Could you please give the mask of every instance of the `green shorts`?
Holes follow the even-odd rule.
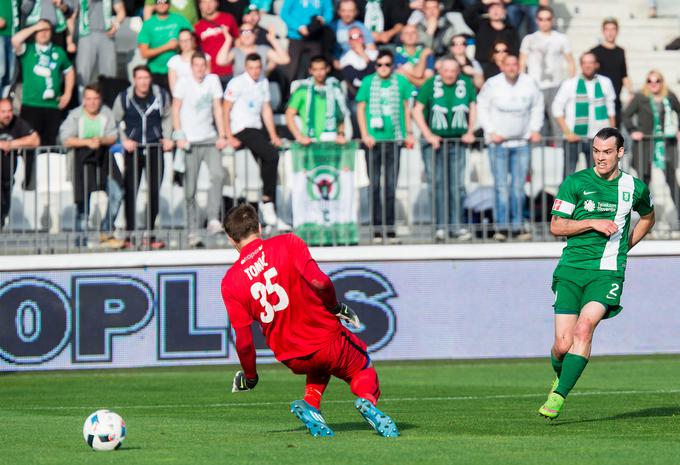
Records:
[[[555,300],[553,306],[556,314],[572,314],[579,315],[584,305],[593,301],[601,303],[605,306],[606,312],[603,319],[607,319],[615,316],[621,311],[620,300],[623,289],[624,277],[619,272],[576,269],[568,266],[558,266],[553,274],[552,289],[555,295]]]

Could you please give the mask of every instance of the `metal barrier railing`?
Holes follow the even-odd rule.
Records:
[[[126,152],[119,145],[98,149],[68,149],[59,145],[3,154],[0,172],[2,176],[0,253],[45,253],[126,248],[130,249],[185,248],[196,244],[195,235],[205,247],[226,247],[225,235],[206,230],[207,211],[217,211],[219,221],[234,203],[244,201],[256,203],[260,198],[262,184],[257,163],[246,150],[217,152],[223,171],[221,175],[205,170],[188,174],[186,160],[192,153],[164,152],[159,145],[138,146],[134,152]],[[548,227],[552,202],[565,175],[591,164],[589,144],[569,143],[561,139],[548,139],[534,145],[512,140],[507,146],[486,145],[482,139],[468,145],[451,138],[435,148],[422,139],[412,150],[397,142],[383,142],[370,149],[362,146],[354,153],[352,195],[346,206],[357,233],[347,235],[347,229],[325,231],[323,244],[470,242],[497,240],[552,240]],[[677,235],[679,201],[677,140],[648,137],[631,143],[621,166],[649,184],[658,207],[662,206],[662,229],[670,237]],[[298,196],[323,188],[326,196],[336,180],[328,178],[316,186],[309,176],[301,182],[295,167],[299,157],[307,157],[302,148],[294,144],[281,152],[277,193],[277,213],[284,222],[296,226],[303,238],[313,243],[320,237],[302,227],[301,205],[315,206]],[[220,183],[219,205],[208,204],[210,188],[214,204],[215,180]],[[195,198],[197,227],[189,223]],[[186,193],[196,186],[195,197]],[[276,233],[276,228],[267,228],[266,233]],[[340,202],[332,208],[346,208]]]

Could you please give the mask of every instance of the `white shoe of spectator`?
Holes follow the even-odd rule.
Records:
[[[188,243],[189,247],[194,248],[200,248],[204,247],[204,244],[202,239],[201,236],[195,233],[190,233],[188,236]]]
[[[265,226],[271,226],[275,228],[279,231],[291,231],[292,227],[283,221],[277,216],[273,202],[260,202],[259,207],[262,214],[263,222]]]
[[[216,235],[223,232],[224,231],[221,222],[217,219],[212,219],[208,221],[207,228],[206,228],[209,235]]]
[[[507,238],[507,237],[504,233],[500,232],[495,232],[493,236],[493,239],[497,241],[502,242],[506,240]]]
[[[435,241],[438,242],[444,242],[446,235],[445,230],[443,229],[437,229],[435,233]]]
[[[518,241],[528,241],[532,240],[532,234],[528,232],[521,232],[516,235],[516,237],[513,233],[514,238]]]
[[[470,231],[464,228],[461,228],[454,233],[454,237],[456,240],[463,241],[467,241],[472,239],[472,235]]]

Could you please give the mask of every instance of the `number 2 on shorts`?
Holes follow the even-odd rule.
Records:
[[[621,286],[617,283],[612,283],[612,287],[606,297],[608,299],[614,300],[618,298],[618,294],[617,294]]]

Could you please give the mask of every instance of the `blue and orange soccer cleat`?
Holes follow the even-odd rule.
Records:
[[[378,409],[378,408],[365,398],[358,398],[355,402],[355,407],[366,421],[383,437],[399,437],[399,432],[397,427],[392,418]]]
[[[291,403],[291,411],[307,428],[312,436],[317,437],[324,436],[329,437],[334,436],[334,432],[327,424],[320,411],[303,400],[297,400]]]

